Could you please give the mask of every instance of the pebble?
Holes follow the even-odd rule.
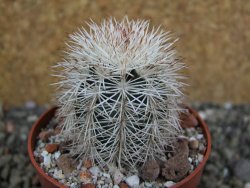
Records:
[[[12,121],[7,121],[5,126],[7,134],[8,133],[13,133],[15,129],[15,127]]]
[[[116,170],[112,171],[112,173],[114,184],[118,184],[117,185],[123,180],[124,176],[120,171],[121,170],[115,169]]]
[[[144,180],[153,181],[159,176],[160,171],[160,167],[156,160],[148,160],[148,162],[147,160],[141,169],[140,168],[140,172],[139,176]]]
[[[134,176],[127,177],[125,180],[126,183],[131,187],[135,187],[139,186],[140,181],[138,176],[136,175],[132,175]]]
[[[181,121],[181,126],[184,128],[189,128],[194,127],[198,125],[198,122],[194,115],[189,112],[187,112],[183,113],[185,112],[181,113],[180,117]]]
[[[153,186],[152,183],[148,182],[146,182],[143,184],[147,187],[152,187]]]
[[[197,158],[200,164],[203,160],[204,156],[203,155],[198,153],[198,157]]]
[[[95,185],[91,183],[86,183],[88,184],[84,184],[80,187],[83,188],[95,188]]]
[[[205,120],[207,119],[207,114],[203,111],[199,111],[199,114],[202,119]]]
[[[30,100],[26,102],[25,105],[26,108],[31,110],[35,108],[36,107],[36,103],[33,101]]]
[[[59,168],[62,169],[63,173],[66,175],[70,174],[75,168],[74,162],[72,158],[68,155],[66,154],[62,154],[57,160],[56,162]]]
[[[164,187],[168,188],[176,184],[176,183],[172,181],[168,181],[164,183]]]
[[[62,172],[62,170],[57,170],[55,167],[53,177],[57,179],[64,179],[65,177],[65,176]]]
[[[117,185],[114,185],[113,188],[121,188]]]
[[[100,167],[95,166],[93,168],[92,166],[89,170],[93,176],[99,176],[97,175],[101,172],[99,168]]]
[[[32,115],[27,117],[27,122],[31,122],[31,123],[36,121],[38,118],[36,115]]]
[[[122,188],[129,188],[129,187],[126,183],[122,182],[119,184],[119,187]]]
[[[237,162],[234,168],[234,172],[236,176],[240,179],[244,181],[249,181],[250,179],[250,160],[246,159],[241,159],[238,161]]]
[[[43,141],[45,142],[48,141],[49,137],[53,135],[54,134],[53,131],[43,131],[39,133],[39,138]]]
[[[53,153],[58,150],[59,146],[59,144],[46,144],[45,149],[48,153]]]
[[[85,184],[87,183],[91,183],[92,176],[90,172],[86,171],[82,172],[80,172],[79,175],[79,180]]]
[[[191,149],[195,149],[195,150],[199,148],[199,141],[193,137],[189,140],[189,146]]]
[[[244,188],[250,188],[250,182],[246,182],[248,183],[245,183]]]
[[[51,166],[51,156],[47,151],[43,151],[41,155],[42,155],[43,159],[43,164],[48,168],[52,167]]]
[[[89,159],[88,159],[84,161],[84,167],[88,169],[92,167],[93,165],[91,160]]]
[[[54,153],[54,156],[56,160],[60,157],[61,153],[62,152],[58,151]]]

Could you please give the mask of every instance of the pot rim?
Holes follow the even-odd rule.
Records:
[[[50,114],[55,112],[57,108],[58,107],[52,107],[41,115],[38,119],[33,125],[29,133],[28,140],[28,154],[32,164],[35,168],[36,170],[43,178],[48,180],[48,181],[56,186],[63,188],[67,187],[61,183],[44,172],[43,170],[36,161],[33,152],[33,147],[35,143],[32,142],[34,133],[38,125]],[[195,168],[193,172],[170,188],[177,188],[182,185],[189,181],[201,171],[202,171],[208,159],[211,152],[211,135],[207,125],[204,121],[196,111],[189,107],[187,107],[190,112],[191,113],[196,117],[203,131],[203,133],[207,141],[207,145],[206,150],[204,154],[204,157],[201,163]]]

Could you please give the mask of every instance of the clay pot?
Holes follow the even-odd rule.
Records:
[[[38,174],[39,178],[39,180],[43,188],[62,188],[67,187],[60,183],[56,180],[46,174],[35,160],[33,153],[35,147],[36,141],[41,129],[47,125],[53,117],[55,114],[57,108],[55,107],[49,110],[42,115],[35,123],[30,131],[28,139],[28,152],[30,159]],[[211,150],[211,137],[210,133],[206,124],[201,118],[195,110],[189,108],[190,113],[192,113],[197,119],[204,133],[204,135],[207,141],[207,147],[205,152],[203,161],[202,161],[192,173],[182,180],[173,186],[172,188],[194,188],[198,185],[205,165],[209,157]]]

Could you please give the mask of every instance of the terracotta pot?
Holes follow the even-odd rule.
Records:
[[[28,139],[28,152],[30,159],[38,174],[39,178],[39,180],[43,188],[61,188],[66,187],[45,173],[36,161],[34,157],[33,153],[37,139],[41,129],[45,127],[50,121],[53,117],[57,108],[55,107],[49,110],[42,115],[35,123],[30,131]],[[211,137],[210,133],[206,124],[201,118],[195,110],[189,108],[189,110],[197,119],[204,133],[205,137],[207,141],[207,148],[205,152],[204,158],[203,160],[192,173],[182,180],[173,186],[172,188],[194,188],[198,185],[205,165],[209,157],[211,150]]]

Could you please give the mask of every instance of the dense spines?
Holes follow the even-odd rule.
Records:
[[[164,155],[167,146],[171,145],[181,131],[178,114],[182,109],[178,104],[183,96],[181,89],[183,85],[179,80],[180,76],[177,72],[185,66],[177,60],[169,35],[160,28],[149,30],[149,23],[145,21],[131,21],[126,18],[119,22],[114,19],[103,21],[100,27],[94,23],[89,23],[90,31],[83,29],[70,36],[69,50],[63,62],[58,63],[60,80],[57,84],[59,85],[58,100],[59,109],[58,113],[63,129],[62,134],[71,141],[70,154],[92,159],[101,166],[112,162],[120,168],[125,167],[135,168],[146,160]]]

